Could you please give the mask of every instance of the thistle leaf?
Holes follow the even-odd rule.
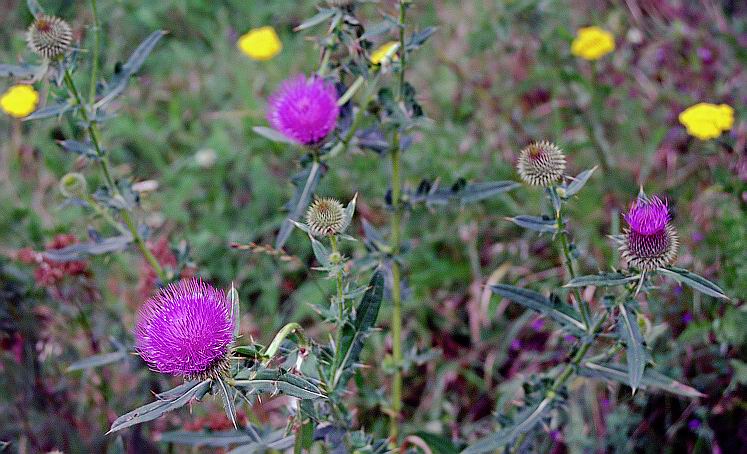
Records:
[[[696,398],[705,397],[706,395],[689,386],[685,385],[658,372],[649,369],[645,371],[642,377],[640,385],[646,387],[657,388],[678,395],[691,398]],[[626,366],[611,364],[600,364],[587,361],[579,368],[578,373],[583,376],[619,382],[630,386],[629,375]]]
[[[585,185],[593,173],[597,168],[597,166],[584,171],[577,175],[565,188],[565,193],[564,198],[569,198],[578,193]]]
[[[119,351],[117,352],[113,352],[94,355],[80,360],[70,364],[66,370],[67,372],[71,372],[81,370],[86,370],[110,364],[123,360],[127,357],[127,353],[124,351]]]
[[[556,220],[542,217],[525,215],[520,215],[515,217],[506,219],[521,227],[531,230],[543,233],[555,233],[557,230]]]
[[[323,174],[322,167],[319,162],[314,161],[310,169],[300,173],[294,177],[293,184],[297,187],[294,196],[288,204],[289,214],[282,224],[274,245],[275,249],[281,249],[290,236],[294,225],[292,221],[297,221],[302,215],[304,211],[308,206],[312,196]]]
[[[299,143],[276,130],[271,128],[259,126],[256,126],[251,129],[256,133],[269,140],[273,142],[289,144],[294,145],[299,145]]]
[[[642,336],[634,313],[627,308],[624,304],[619,305],[620,313],[617,323],[617,327],[621,338],[625,343],[626,347],[627,361],[628,381],[634,394],[640,385],[645,369],[647,358],[643,336]]]
[[[730,300],[723,290],[715,284],[701,276],[684,269],[673,267],[668,267],[666,268],[659,268],[659,271],[681,283],[686,285],[702,293],[716,298]]]
[[[514,441],[516,437],[533,429],[539,422],[541,418],[548,409],[552,399],[546,398],[537,404],[523,409],[517,416],[513,424],[499,431],[480,440],[463,450],[461,454],[480,454],[494,451]]]
[[[554,303],[540,293],[530,290],[524,289],[509,285],[499,284],[490,286],[491,290],[496,294],[528,308],[546,315],[577,334],[583,333],[585,329],[580,314],[571,307],[567,305],[559,304]]]
[[[606,287],[623,285],[637,280],[641,277],[638,275],[630,276],[619,273],[601,273],[596,275],[592,275],[580,276],[572,279],[563,286],[568,288],[594,286],[597,287]]]

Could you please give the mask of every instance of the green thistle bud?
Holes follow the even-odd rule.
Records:
[[[69,173],[64,175],[60,181],[59,188],[61,193],[67,198],[83,198],[88,192],[87,183],[84,176],[79,173]]]
[[[518,162],[517,169],[522,179],[528,184],[536,186],[548,187],[560,179],[563,175],[566,163],[565,156],[560,148],[550,142],[544,141],[529,145],[521,151]]]
[[[70,49],[73,37],[72,30],[69,24],[63,20],[57,17],[46,15],[41,15],[32,23],[27,32],[27,42],[28,46],[33,52],[42,57],[50,60],[63,55]]]
[[[345,217],[345,210],[343,206],[338,200],[331,198],[317,198],[308,209],[306,215],[306,222],[312,235],[317,236],[332,236],[342,232],[348,226]]]

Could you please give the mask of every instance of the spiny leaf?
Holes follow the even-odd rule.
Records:
[[[289,214],[282,224],[274,245],[275,249],[281,249],[291,234],[294,225],[292,221],[297,221],[302,215],[304,211],[308,206],[312,196],[323,174],[323,168],[319,162],[314,161],[310,169],[300,173],[294,177],[293,184],[297,187],[294,196],[288,204]]]
[[[618,319],[618,330],[622,339],[626,344],[628,379],[634,394],[640,385],[645,369],[647,357],[644,345],[644,340],[642,336],[634,313],[628,310],[624,304],[619,305],[620,315]]]
[[[542,217],[525,215],[520,215],[515,217],[506,219],[521,227],[543,233],[555,233],[557,230],[556,220]]]
[[[70,372],[95,368],[120,361],[127,357],[127,353],[123,350],[118,352],[105,353],[91,356],[75,362],[69,365],[66,371]]]
[[[269,140],[273,142],[289,144],[295,145],[299,145],[299,143],[276,130],[271,128],[259,126],[256,126],[251,129],[256,133]]]
[[[312,27],[321,23],[330,18],[336,13],[335,9],[321,9],[316,15],[304,21],[304,22],[293,29],[296,32],[304,30]]]
[[[673,267],[668,267],[666,268],[659,268],[659,271],[681,283],[687,285],[700,292],[716,298],[730,300],[723,290],[715,284],[701,276],[684,269]]]
[[[165,413],[181,407],[186,404],[197,394],[207,390],[210,386],[212,380],[205,380],[203,381],[194,381],[189,383],[185,391],[178,396],[168,400],[159,400],[138,408],[116,419],[112,424],[108,434],[131,426],[156,419]],[[161,396],[167,395],[172,398],[172,394],[163,393]]]
[[[650,369],[645,371],[641,380],[641,386],[661,389],[674,394],[686,397],[694,398],[705,397],[705,394],[701,393],[695,389],[681,383],[653,370]],[[599,378],[619,382],[630,386],[629,375],[626,366],[611,364],[600,364],[587,361],[579,368],[578,373],[581,375],[592,378]]]
[[[573,308],[567,305],[559,304],[555,304],[541,294],[531,290],[524,289],[509,285],[500,284],[490,286],[491,290],[495,293],[514,302],[546,315],[555,320],[576,333],[583,332],[585,328],[580,316]]]
[[[528,432],[536,426],[548,408],[551,400],[548,397],[537,404],[526,408],[518,414],[513,424],[499,431],[480,440],[463,450],[461,454],[480,454],[494,451],[512,442],[520,434]]]
[[[226,385],[222,378],[217,378],[214,382],[218,389],[218,393],[220,394],[224,409],[226,414],[228,418],[232,423],[235,429],[238,429],[236,418],[236,413],[234,401],[234,390]]]
[[[565,192],[564,197],[568,198],[578,193],[585,185],[593,173],[597,168],[596,166],[592,168],[584,171],[577,175],[565,188]]]
[[[637,275],[630,276],[619,273],[599,273],[601,274],[581,276],[572,279],[563,286],[568,288],[593,286],[598,287],[606,287],[623,285],[629,282],[638,280],[641,276]]]

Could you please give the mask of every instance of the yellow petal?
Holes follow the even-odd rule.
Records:
[[[707,103],[698,103],[681,112],[678,118],[681,124],[685,126],[688,133],[693,136],[702,140],[706,140],[719,137],[724,131],[728,131],[733,126],[734,118],[734,110],[729,106],[724,104],[718,105]]]
[[[396,53],[401,45],[398,41],[391,41],[382,45],[373,51],[371,55],[371,60],[372,64],[377,65],[390,61],[393,59],[397,59]]]
[[[273,27],[269,26],[265,26],[259,28],[253,29],[248,32],[239,38],[237,44],[240,50],[251,59],[262,61],[267,61],[279,54],[282,49],[282,43]]]
[[[27,116],[33,112],[37,108],[39,100],[39,95],[33,87],[29,85],[15,85],[6,91],[0,98],[0,106],[4,112],[13,117],[18,118],[22,118]]]
[[[571,53],[575,56],[589,60],[596,60],[609,53],[615,49],[615,45],[614,36],[609,32],[597,26],[592,26],[579,29],[576,36],[571,45]]]

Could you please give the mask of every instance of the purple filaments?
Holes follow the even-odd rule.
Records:
[[[647,200],[639,198],[632,206],[629,212],[624,216],[632,231],[642,235],[651,235],[664,231],[670,219],[669,210],[667,204],[658,197],[655,196]]]
[[[337,92],[333,85],[316,76],[307,79],[304,75],[299,75],[284,82],[278,90],[270,97],[267,115],[268,120],[272,127],[287,137],[305,145],[311,145],[319,143],[335,128],[339,114],[339,108],[337,104]]]
[[[163,373],[191,378],[211,376],[226,368],[228,351],[233,339],[233,323],[231,310],[224,292],[216,289],[198,279],[188,279],[172,284],[162,289],[154,296],[147,300],[139,312],[136,330],[136,348],[138,353],[148,364],[151,369]]]

